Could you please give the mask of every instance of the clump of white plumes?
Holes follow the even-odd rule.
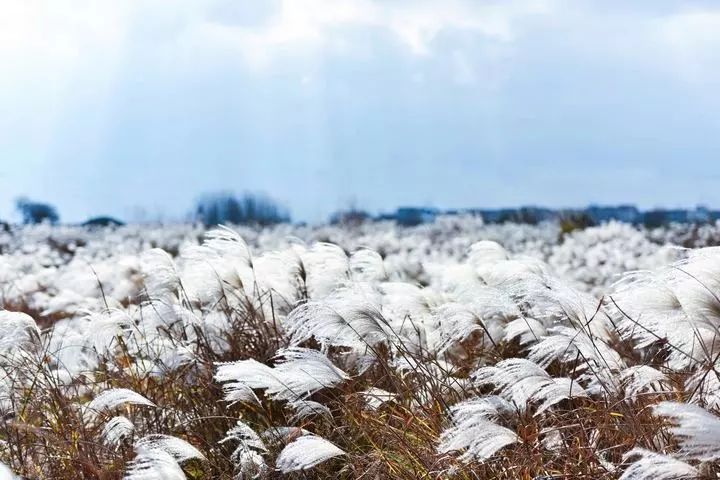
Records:
[[[494,366],[480,368],[472,375],[476,384],[481,387],[492,384],[502,397],[510,401],[519,409],[525,410],[530,403],[537,403],[536,416],[563,400],[575,397],[586,397],[587,393],[577,382],[569,378],[553,378],[543,369],[532,361],[517,358],[500,361]]]
[[[673,424],[669,429],[678,439],[680,446],[679,455],[686,458],[704,461],[712,461],[720,459],[720,419],[706,410],[695,405],[671,402],[662,402],[653,408],[654,414],[668,419]]]
[[[251,359],[218,365],[215,379],[222,383],[228,382],[225,388],[227,401],[240,401],[255,400],[250,394],[254,388],[265,390],[267,395],[274,400],[295,400],[304,398],[321,389],[338,385],[349,378],[347,374],[337,367],[322,353],[314,350],[297,347],[293,347],[279,351],[276,357],[276,364],[273,368]]]
[[[438,449],[442,454],[458,450],[466,450],[459,458],[464,462],[468,462],[472,460],[483,461],[489,458],[501,449],[520,440],[516,433],[512,430],[496,423],[500,419],[514,416],[514,407],[501,397],[491,396],[466,401],[450,408],[452,426],[442,432]]]
[[[712,247],[689,252],[687,259],[656,271],[630,273],[619,283],[611,297],[615,318],[625,337],[633,340],[641,347],[647,347],[656,343],[667,342],[668,366],[674,369],[692,367],[699,363],[713,363],[720,349],[717,332],[720,327],[720,280],[720,248]]]

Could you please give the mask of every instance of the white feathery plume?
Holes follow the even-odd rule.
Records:
[[[202,246],[188,248],[183,251],[182,259],[183,263],[182,275],[184,290],[190,299],[210,306],[222,298],[229,303],[235,303],[248,299],[255,299],[255,276],[252,257],[250,250],[246,243],[237,232],[225,227],[220,227],[206,233],[205,240]]]
[[[205,459],[204,455],[192,445],[186,441],[177,437],[166,435],[154,434],[143,437],[135,443],[135,448],[138,452],[143,451],[148,451],[161,450],[171,455],[179,462],[183,462],[193,458],[203,460]]]
[[[363,248],[354,252],[349,259],[349,267],[353,280],[357,282],[379,282],[387,279],[388,275],[386,271],[382,257],[375,251],[367,248]]]
[[[225,438],[219,442],[220,444],[228,442],[237,442],[238,445],[231,456],[231,459],[239,472],[237,478],[244,478],[248,477],[255,478],[267,469],[265,462],[262,456],[267,450],[264,443],[258,434],[245,423],[238,421],[235,427],[234,427],[227,432]]]
[[[619,480],[689,480],[699,478],[700,472],[694,467],[670,456],[654,452],[639,448],[635,448],[626,453],[623,457],[624,462],[635,457],[641,457],[626,468]]]
[[[231,401],[246,400],[250,398],[248,389],[265,389],[268,396],[274,400],[287,400],[291,401],[304,398],[323,388],[336,386],[349,378],[345,372],[333,365],[325,355],[315,350],[295,347],[279,350],[276,356],[276,366],[272,368],[251,359],[225,364],[219,364],[215,377],[216,381],[223,383],[230,382],[226,389],[226,395],[225,399]]]
[[[396,281],[391,282],[384,282],[374,285],[381,296],[377,302],[381,307],[382,313],[389,323],[401,323],[407,318],[412,318],[414,322],[419,322],[423,323],[431,317],[431,311],[433,307],[437,305],[438,293],[429,288],[422,288],[414,284]]]
[[[459,302],[466,304],[471,305],[474,311],[482,318],[486,320],[494,320],[501,324],[505,324],[519,317],[523,314],[515,300],[509,294],[507,287],[504,285],[496,287],[483,285],[478,287],[473,287],[466,289],[462,288],[454,292]]]
[[[249,448],[263,452],[267,450],[264,443],[258,434],[250,427],[242,421],[238,421],[236,425],[227,432],[225,438],[219,442],[223,443],[231,441],[236,441],[242,443],[245,448]]]
[[[422,267],[427,273],[430,287],[438,291],[450,293],[459,301],[471,300],[473,291],[480,289],[486,286],[471,266],[467,264],[448,264],[444,262],[425,262]]]
[[[716,329],[720,324],[720,299],[717,292],[720,292],[720,247],[710,247],[690,250],[686,259],[680,261],[670,267],[666,274],[682,306],[694,320],[712,329]]]
[[[260,403],[253,390],[270,388],[270,386],[281,387],[281,380],[277,378],[274,369],[253,359],[248,359],[234,362],[217,364],[217,370],[214,376],[215,380],[220,383],[226,383],[223,387],[225,400],[231,402],[251,402]]]
[[[288,402],[287,407],[295,411],[289,422],[291,423],[297,423],[311,416],[320,416],[332,420],[332,413],[328,407],[318,402],[304,399],[299,399]]]
[[[252,387],[241,381],[232,381],[234,382],[227,383],[223,385],[224,399],[232,405],[236,403],[250,403],[259,404],[260,402]],[[215,379],[218,379],[217,375]]]
[[[677,437],[680,447],[677,455],[687,458],[699,460],[705,462],[720,459],[720,419],[706,410],[695,405],[665,401],[655,406],[653,410],[654,414],[671,420],[673,425],[668,429]]]
[[[547,265],[540,260],[526,256],[517,256],[510,260],[500,261],[492,264],[484,265],[475,269],[480,278],[488,285],[498,287],[507,285],[513,282],[526,280],[532,278],[540,277],[546,273]]]
[[[496,242],[488,240],[482,240],[471,245],[468,254],[468,262],[476,267],[489,264],[493,264],[499,262],[509,260],[509,254],[501,245]]]
[[[688,403],[701,404],[707,408],[716,410],[720,408],[720,377],[718,373],[720,367],[717,363],[713,366],[706,366],[700,368],[685,381],[685,390],[692,393]]]
[[[298,438],[289,444],[281,451],[276,460],[276,467],[283,473],[309,469],[332,458],[347,454],[333,443],[314,435],[306,435]]]
[[[130,420],[123,416],[116,416],[109,420],[104,427],[101,433],[104,443],[110,446],[115,447],[119,446],[126,440],[132,436],[134,431],[134,425]]]
[[[295,347],[279,350],[275,357],[277,362],[274,370],[282,381],[280,385],[269,385],[267,392],[273,398],[279,400],[291,400],[306,397],[324,388],[333,387],[342,383],[350,377],[336,366],[321,352],[310,349]]]
[[[130,463],[124,480],[185,480],[185,475],[179,464],[192,458],[204,460],[204,455],[189,443],[179,438],[165,435],[155,434],[141,438],[135,444],[136,458]]]
[[[507,285],[508,294],[517,302],[526,306],[526,314],[542,323],[547,327],[558,325],[570,325],[576,329],[581,330],[588,336],[607,342],[613,340],[617,337],[614,326],[607,318],[603,311],[603,305],[596,297],[568,286],[565,282],[545,273],[541,275],[533,275],[511,280]]]
[[[567,327],[553,327],[548,330],[548,335],[531,347],[527,356],[532,361],[543,367],[547,367],[554,361],[566,363],[578,361],[577,371],[584,373],[584,377],[590,381],[589,391],[594,393],[606,390],[616,391],[618,387],[615,374],[623,370],[626,366],[619,353],[599,338],[592,337],[583,330],[577,330]]]
[[[386,340],[387,335],[383,326],[386,322],[379,311],[370,305],[359,305],[355,306],[347,304],[330,305],[323,303],[310,302],[299,306],[292,311],[284,321],[283,325],[291,339],[292,345],[297,345],[313,337],[324,345],[341,346],[363,349]]]
[[[14,474],[7,466],[2,463],[0,463],[0,480],[16,480],[19,478],[14,475]]]
[[[118,337],[123,338],[130,334],[130,327],[134,323],[126,311],[119,309],[111,309],[98,313],[88,312],[85,318],[87,321],[83,333],[88,343],[99,356],[111,354],[117,346],[117,341]]]
[[[658,392],[661,389],[663,384],[667,385],[668,379],[666,375],[656,369],[646,365],[638,365],[629,367],[621,372],[619,376],[621,382],[624,386],[625,392],[625,398],[634,398],[641,392],[653,389]]]
[[[494,366],[483,367],[477,370],[472,376],[478,386],[494,385],[499,394],[512,402],[520,409],[525,409],[529,402],[539,402],[535,415],[543,412],[548,408],[565,399],[576,397],[587,397],[587,392],[575,380],[568,378],[554,378],[534,362],[524,359],[514,358],[501,361]]]
[[[482,315],[472,309],[470,305],[455,303],[447,303],[436,309],[435,314],[438,318],[440,342],[437,348],[438,354],[442,355],[449,350],[467,339],[475,332],[481,333],[485,341],[485,346],[491,346],[501,338],[502,327],[496,321],[488,322],[482,318]]]
[[[626,338],[632,338],[641,346],[647,346],[661,340],[668,340],[668,365],[674,369],[686,368],[699,361],[706,363],[713,362],[720,347],[717,332],[720,327],[720,298],[717,293],[720,289],[720,249],[713,247],[689,251],[686,259],[655,271],[632,272],[616,285],[612,298],[616,316]]]
[[[465,463],[473,460],[484,461],[506,446],[520,441],[519,437],[512,430],[494,423],[497,419],[509,417],[514,414],[512,406],[499,396],[489,396],[466,401],[451,407],[451,416],[452,426],[442,432],[439,441],[438,452],[443,453],[459,450],[466,450],[459,458]]]
[[[250,478],[254,479],[261,478],[268,469],[264,459],[258,452],[251,450],[234,451],[234,461],[238,472],[234,478],[236,480],[243,480],[246,478]]]
[[[304,297],[305,289],[304,266],[296,248],[289,248],[281,251],[272,251],[255,258],[253,264],[257,282],[262,291],[271,291],[273,295],[273,308],[285,315]]]
[[[546,335],[546,329],[544,325],[536,319],[523,317],[524,318],[518,318],[506,324],[503,339],[508,342],[518,338],[521,346],[538,341]]]
[[[690,317],[685,309],[674,288],[661,273],[649,272],[632,272],[617,284],[610,300],[616,321],[624,338],[632,340],[641,350],[660,341],[667,341],[668,366],[673,369],[687,368],[705,357],[704,347],[706,343],[712,344],[715,333]],[[703,288],[696,284],[696,289]]]
[[[170,454],[161,450],[146,450],[138,453],[136,457],[128,465],[124,480],[186,480],[186,476],[176,459]]]
[[[179,304],[161,300],[156,300],[140,304],[140,317],[136,328],[132,330],[133,341],[129,342],[131,348],[135,348],[144,354],[149,350],[156,353],[158,357],[163,356],[162,360],[168,365],[173,365],[177,362],[178,366],[191,361],[194,357],[188,348],[182,348],[185,344],[190,345],[197,340],[197,331],[205,331],[205,324],[190,310]],[[208,330],[207,334],[208,338],[212,332]],[[176,340],[182,339],[181,344]],[[172,359],[173,363],[167,362]]]
[[[214,253],[216,257],[211,257],[210,263],[226,284],[238,289],[237,291],[246,295],[254,296],[256,279],[253,256],[247,242],[235,231],[223,225],[206,233],[202,247]]]
[[[318,300],[323,299],[337,288],[347,284],[350,275],[348,257],[344,250],[337,245],[326,243],[316,243],[308,250],[301,253],[301,258],[306,270],[306,278],[307,292],[310,299]]]
[[[151,298],[168,298],[176,295],[180,286],[180,279],[173,259],[167,252],[159,248],[154,248],[143,253],[141,257],[141,267],[144,277],[145,285],[148,293]]]
[[[40,337],[40,331],[34,319],[25,313],[6,311],[0,311],[0,356],[8,356],[13,352],[30,348],[38,342]]]
[[[529,400],[540,402],[536,408],[535,415],[539,415],[549,408],[563,400],[571,398],[584,397],[588,396],[587,392],[579,385],[575,379],[565,377],[561,378],[551,378],[550,381],[541,383],[533,393]]]
[[[365,402],[366,406],[369,410],[376,410],[386,403],[393,401],[398,395],[376,387],[372,387],[359,393]]]
[[[181,268],[181,275],[184,292],[191,301],[207,306],[215,305],[224,295],[227,289],[240,289],[241,285],[233,268],[223,263],[221,258],[214,252],[202,246],[193,246],[184,250],[178,263]]]
[[[461,419],[478,418],[484,420],[509,424],[515,422],[517,415],[517,410],[515,406],[504,398],[497,395],[488,395],[467,400],[450,407],[450,412],[453,419]]]
[[[235,231],[225,226],[220,226],[206,232],[203,246],[215,252],[222,258],[236,262],[241,265],[248,266],[252,266],[252,255],[250,249],[244,239]]]
[[[129,404],[141,405],[155,407],[155,404],[143,396],[129,389],[123,388],[114,388],[103,391],[87,404],[87,409],[91,411],[98,412],[114,409],[122,405]]]

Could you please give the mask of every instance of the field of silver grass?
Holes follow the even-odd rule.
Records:
[[[616,223],[565,233],[556,225],[485,225],[476,218],[448,217],[429,225],[403,229],[391,223],[372,223],[349,227],[218,228],[207,232],[197,226],[136,226],[90,230],[72,227],[27,227],[0,235],[0,479],[235,479],[266,478],[649,479],[720,478],[720,407],[720,248],[720,226],[674,226],[648,231]]]

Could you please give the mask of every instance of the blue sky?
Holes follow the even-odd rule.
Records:
[[[95,0],[4,0],[0,4],[0,215],[11,218],[14,198],[23,195],[57,204],[64,220],[73,221],[95,214],[180,218],[202,192],[225,189],[264,192],[287,205],[296,219],[321,220],[335,209],[353,204],[375,212],[413,203],[442,207],[540,205],[559,206],[630,202],[646,207],[720,204],[720,4],[706,1],[460,0],[130,0],[122,2]]]

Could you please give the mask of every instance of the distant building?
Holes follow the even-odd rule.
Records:
[[[434,222],[439,212],[438,209],[417,207],[402,207],[397,209],[395,216],[395,219],[398,224],[405,226],[412,226]]]
[[[632,205],[604,206],[592,205],[583,209],[554,209],[532,206],[513,208],[487,209],[475,208],[440,210],[426,207],[401,207],[395,213],[376,216],[374,220],[395,220],[399,225],[410,226],[433,222],[440,215],[473,215],[482,217],[484,223],[511,223],[536,224],[547,221],[570,222],[574,228],[580,225],[584,227],[615,221],[638,225],[642,224],[649,228],[659,227],[671,223],[704,223],[720,221],[720,211],[707,209],[701,206],[691,210],[681,209],[658,209],[643,211]]]
[[[600,206],[592,205],[584,210],[592,220],[597,224],[614,220],[629,223],[640,223],[642,215],[639,210],[634,206],[630,205],[608,206]]]
[[[713,219],[710,210],[705,207],[699,206],[694,210],[688,211],[688,221],[695,223],[710,223]]]

